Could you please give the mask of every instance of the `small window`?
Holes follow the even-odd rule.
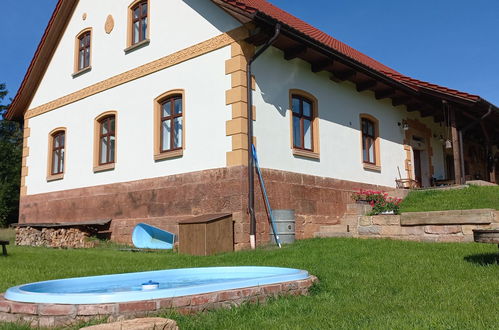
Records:
[[[78,73],[85,70],[90,68],[91,56],[91,30],[87,29],[80,33],[77,38],[76,43],[76,59],[75,72]]]
[[[49,133],[49,142],[47,174],[47,180],[50,181],[60,179],[62,179],[64,174],[65,168],[65,159],[66,137],[66,133],[65,128],[58,128]]]
[[[51,175],[55,175],[64,173],[64,162],[65,140],[65,131],[60,131],[54,134],[52,138],[53,139],[52,144],[52,166]]]
[[[130,45],[134,45],[148,39],[148,1],[141,1],[131,6],[130,10],[131,22],[130,30],[131,28],[131,40]]]
[[[290,94],[291,124],[291,129],[292,135],[291,140],[293,153],[298,156],[310,157],[315,158],[319,158],[318,122],[317,107],[317,100],[311,95],[303,91],[296,90],[292,90]]]
[[[293,95],[292,102],[293,128],[293,147],[306,150],[313,151],[313,128],[312,124],[313,120],[313,107],[311,101],[303,97],[297,95]]]
[[[115,133],[115,116],[111,115],[104,118],[100,120],[99,139],[99,165],[103,165],[113,163],[115,162],[115,144],[116,140]]]
[[[181,156],[183,151],[185,142],[184,139],[185,130],[184,125],[184,95],[183,90],[174,90],[164,94],[155,99],[155,126],[154,130],[155,134],[155,159],[157,160],[174,157]]]
[[[116,161],[117,135],[117,117],[115,111],[110,111],[100,115],[95,119],[94,132],[94,172],[114,169]]]
[[[362,157],[363,163],[365,168],[370,169],[379,170],[380,168],[379,138],[378,127],[378,121],[373,117],[369,115],[361,115],[361,133],[362,153]]]

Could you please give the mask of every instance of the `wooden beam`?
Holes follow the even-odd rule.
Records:
[[[462,179],[461,168],[461,156],[459,144],[459,140],[457,127],[456,122],[455,111],[451,106],[450,113],[452,142],[453,156],[454,160],[454,164],[455,184],[461,184]]]
[[[334,61],[330,60],[319,61],[321,62],[312,63],[312,64],[311,68],[312,72],[316,73],[322,71],[334,63]]]
[[[385,89],[387,90],[383,90],[377,91],[375,93],[375,98],[378,100],[384,99],[389,97],[396,93],[395,89]]]
[[[355,76],[357,71],[350,69],[347,70],[336,71],[332,71],[333,77],[331,77],[331,80],[336,81],[344,81],[349,79]]]
[[[374,88],[377,84],[377,81],[373,80],[369,80],[371,81],[368,81],[360,83],[357,84],[357,88],[356,88],[358,92],[361,92],[370,89]]]
[[[299,46],[292,47],[288,49],[284,50],[284,58],[288,61],[298,57],[298,56],[302,55],[307,52],[307,47],[303,45],[299,45]]]
[[[411,99],[409,96],[402,96],[400,97],[396,97],[392,99],[392,104],[394,107],[405,104]]]

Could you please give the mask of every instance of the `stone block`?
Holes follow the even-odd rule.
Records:
[[[104,315],[108,315],[116,313],[117,304],[96,304],[94,305],[78,305],[77,308],[77,315],[83,316]]]
[[[435,234],[439,235],[454,234],[462,233],[461,226],[457,225],[443,225],[439,226],[435,225],[430,225],[432,226],[425,226],[424,228],[424,232],[428,234]]]
[[[400,226],[400,216],[398,215],[377,215],[372,217],[372,223],[375,225],[395,225]]]
[[[10,302],[3,299],[0,299],[0,312],[10,313]]]
[[[133,302],[119,303],[118,308],[119,309],[119,313],[136,312],[145,311],[155,311],[157,306],[155,301],[135,301],[137,302]]]
[[[269,285],[263,286],[263,290],[264,294],[269,295],[275,295],[279,294],[282,290],[282,288],[281,284],[271,284],[273,285]],[[299,286],[299,283],[298,284]]]
[[[260,295],[262,292],[262,291],[261,287],[250,287],[252,288],[247,288],[241,289],[241,295],[244,297],[248,297]]]
[[[410,212],[401,214],[401,218],[400,220],[402,225],[436,225],[471,224],[490,224],[493,220],[493,214],[494,210],[490,209],[477,209],[473,210],[455,210],[443,211],[421,212]]]
[[[189,306],[191,302],[191,298],[190,296],[186,296],[184,297],[179,297],[173,298],[172,303],[172,307],[176,308],[180,307]]]
[[[38,312],[38,305],[36,304],[25,303],[11,302],[10,307],[11,305],[11,311],[9,312],[16,314],[27,314],[36,315]]]
[[[204,294],[196,296],[194,296],[191,300],[191,306],[196,306],[208,304],[217,302],[218,300],[218,294],[216,293],[207,293],[209,294]]]
[[[381,231],[381,235],[386,236],[398,236],[403,235],[403,231],[402,227],[398,226],[382,226]]]
[[[372,224],[372,216],[363,216],[359,217],[359,226],[371,226]]]
[[[96,325],[82,328],[79,330],[114,330],[118,329],[127,330],[155,330],[159,329],[168,330],[179,330],[176,321],[170,319],[155,317],[153,318],[139,318],[130,320],[111,323],[103,324]]]
[[[59,316],[70,315],[75,314],[76,310],[76,306],[74,305],[49,304],[39,304],[38,314],[44,316]]]
[[[381,226],[373,225],[369,226],[359,226],[358,230],[358,234],[361,235],[380,235],[381,231]]]
[[[219,293],[218,296],[218,301],[223,302],[223,301],[234,300],[238,299],[242,297],[242,291],[240,290],[232,290],[228,291],[224,291]]]

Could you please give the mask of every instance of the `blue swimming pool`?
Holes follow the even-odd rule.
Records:
[[[10,288],[5,292],[5,298],[9,300],[32,303],[79,304],[96,304],[148,300],[182,296],[271,284],[307,279],[309,275],[307,271],[289,268],[246,266],[239,267],[217,267],[177,269],[132,273],[63,279],[26,284]]]

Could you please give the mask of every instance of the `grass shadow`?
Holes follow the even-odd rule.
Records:
[[[480,265],[486,266],[487,265],[499,265],[499,253],[484,253],[482,254],[477,254],[464,257],[464,260],[468,262],[473,263]]]

